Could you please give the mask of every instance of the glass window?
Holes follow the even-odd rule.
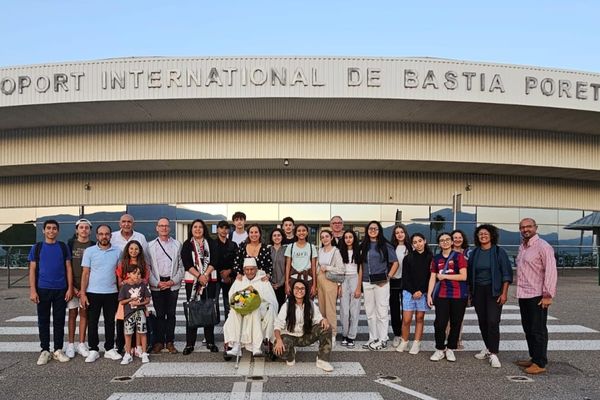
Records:
[[[228,204],[228,218],[230,219],[235,212],[239,211],[244,212],[247,216],[247,222],[273,221],[279,221],[283,218],[278,211],[278,203],[268,203],[254,204],[250,203],[248,204]],[[296,220],[296,215],[291,216]]]
[[[22,223],[30,221],[35,221],[36,217],[36,208],[5,208],[0,210],[0,223]]]
[[[127,212],[134,217],[136,222],[139,221],[155,221],[161,217],[166,217],[170,219],[176,219],[176,207],[173,205],[165,204],[149,205],[128,205]]]
[[[518,226],[518,222],[514,224],[493,224],[498,228],[499,234],[499,244],[503,246],[519,246],[521,242],[521,237]]]
[[[551,245],[554,246],[558,245],[558,227],[555,225],[542,225],[538,224],[538,228],[537,232],[540,237],[545,240]]]
[[[331,216],[336,215],[341,216],[344,221],[363,221],[367,222],[373,220],[381,221],[381,205],[353,204],[331,204]]]
[[[558,210],[558,223],[561,225],[567,225],[578,220],[584,216],[584,214],[582,210]]]
[[[396,214],[398,210],[401,212],[401,217],[402,221],[406,223],[410,221],[429,220],[429,206],[415,205],[399,205],[395,206],[391,205],[382,205],[381,209],[382,219],[389,220],[396,220]]]
[[[36,209],[36,218],[38,222],[43,221],[50,219],[54,219],[59,222],[75,222],[79,217],[79,207],[44,207]]]
[[[279,204],[279,218],[274,220],[280,220],[287,216],[291,216],[296,222],[319,221],[329,221],[331,214],[329,204]],[[346,220],[345,216],[341,215],[343,219]]]
[[[227,205],[205,204],[178,204],[176,210],[176,219],[180,221],[192,221],[196,219],[201,219],[207,221],[211,221],[228,220],[227,213]]]
[[[521,208],[519,213],[520,215],[519,220],[526,218],[533,218],[538,225],[543,224],[558,224],[558,209],[548,209],[526,208]]]
[[[519,223],[519,208],[487,207],[477,207],[477,224],[490,223]]]

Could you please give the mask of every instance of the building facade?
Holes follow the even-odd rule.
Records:
[[[562,230],[563,226],[600,207],[600,74],[542,68],[418,58],[394,59],[384,58],[234,57],[230,58],[134,58],[29,66],[0,69],[0,245],[30,244],[36,239],[29,228],[51,216],[70,224],[82,215],[115,225],[119,215],[127,210],[137,218],[138,228],[152,238],[154,220],[161,215],[169,216],[180,239],[185,236],[186,224],[199,215],[213,223],[241,209],[249,219],[272,227],[286,215],[322,227],[332,215],[341,215],[356,230],[373,218],[388,227],[401,220],[413,231],[425,232],[433,242],[437,233],[453,228],[452,200],[459,193],[463,209],[457,213],[456,225],[471,235],[477,223],[496,223],[501,229],[501,243],[514,252],[518,243],[518,220],[528,215],[537,219],[541,234],[554,245],[561,265],[595,265],[591,234]]]

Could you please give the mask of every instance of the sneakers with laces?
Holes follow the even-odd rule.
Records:
[[[90,352],[89,349],[85,343],[80,342],[77,347],[77,351],[82,357],[86,358],[88,357]]]
[[[420,349],[420,341],[415,340],[413,343],[409,352],[409,354],[415,355],[419,353]]]
[[[344,336],[342,339],[341,344],[342,346],[346,346],[348,342],[347,341],[348,338]]]
[[[86,363],[90,363],[94,362],[99,358],[100,358],[99,352],[95,350],[90,350],[88,355],[85,360]]]
[[[46,365],[52,358],[52,356],[50,352],[46,350],[45,350],[41,352],[39,357],[37,361],[37,365]]]
[[[52,355],[52,358],[62,363],[70,361],[70,357],[66,356],[62,349],[58,349],[57,351],[56,349]]]
[[[392,347],[396,348],[401,344],[402,338],[399,336],[395,336],[393,340],[392,341]]]
[[[456,360],[456,358],[454,354],[454,351],[450,349],[446,349],[445,354],[447,360],[451,362],[455,362]]]
[[[122,365],[126,365],[130,364],[133,360],[133,358],[131,354],[130,353],[126,353],[123,357],[120,363]]]
[[[376,351],[382,350],[384,347],[384,346],[383,342],[379,340],[376,340],[369,343],[368,348],[369,350]]]
[[[401,339],[400,343],[399,344],[396,348],[396,351],[399,352],[405,352],[408,347],[409,341],[405,341]]]
[[[321,369],[326,372],[332,372],[333,370],[333,369],[332,365],[328,362],[324,360],[320,360],[317,356],[316,365],[316,367]]]
[[[370,344],[376,341],[374,339],[373,341],[365,342],[362,346],[363,349],[369,349],[370,347],[368,346],[372,345]]]
[[[150,362],[149,358],[149,354],[147,352],[143,352],[142,354],[141,352],[141,359],[142,363],[148,363]]]
[[[294,366],[295,364],[296,348],[294,347],[293,357],[295,357],[291,360],[286,360],[286,365],[292,367],[290,366]]]
[[[75,357],[75,347],[73,343],[68,343],[65,350],[65,355],[69,358],[71,359]]]
[[[445,354],[443,350],[436,350],[432,355],[430,358],[431,361],[435,361],[436,362],[441,360],[445,358],[446,355]]]
[[[142,346],[137,346],[134,351],[134,356],[140,358],[141,358],[141,356],[144,352],[141,347]]]
[[[353,349],[355,346],[355,344],[354,339],[347,338],[347,348]]]
[[[387,348],[387,345],[388,341],[386,340],[380,340],[380,342],[382,346],[383,349]]]
[[[122,359],[122,356],[118,353],[116,349],[112,349],[108,351],[105,351],[104,356],[104,358],[106,358],[114,360],[118,360]]]
[[[474,355],[475,358],[481,360],[487,359],[490,355],[490,351],[489,353],[488,349],[482,349],[480,352]]]
[[[501,364],[497,355],[495,354],[490,354],[489,357],[489,362],[492,368],[501,368]]]

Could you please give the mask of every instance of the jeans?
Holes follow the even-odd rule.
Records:
[[[106,351],[113,350],[115,338],[115,316],[118,304],[118,293],[103,294],[89,293],[87,295],[89,303],[88,312],[88,339],[90,350],[99,351],[99,339],[98,326],[101,310],[103,313],[104,318],[105,340],[104,347]]]
[[[55,351],[63,348],[64,338],[64,331],[66,308],[66,302],[64,298],[66,293],[66,289],[48,289],[38,288],[39,303],[37,304],[38,324],[40,343],[42,351],[49,351],[50,341],[50,315],[52,309],[54,348]]]
[[[156,329],[154,342],[164,344],[174,342],[176,321],[176,310],[179,290],[173,291],[169,289],[157,291],[151,291],[152,299],[156,313]]]
[[[543,368],[547,365],[547,345],[548,341],[547,318],[547,309],[542,307],[538,304],[543,297],[539,296],[528,299],[519,299],[519,304],[523,329],[525,333],[530,357],[534,363]]]
[[[388,310],[389,306],[389,298],[390,294],[389,283],[386,283],[381,286],[367,282],[363,282],[364,300],[369,332],[369,342],[377,340],[383,341],[387,341],[389,338],[388,334],[389,316]]]
[[[502,305],[497,303],[498,296],[492,296],[491,285],[475,286],[472,302],[477,314],[481,334],[486,347],[492,354],[497,354],[499,350],[500,331],[499,327],[501,319]]]
[[[443,350],[446,348],[453,350],[457,349],[458,345],[458,341],[467,303],[467,299],[459,299],[437,298],[434,303],[435,307],[435,319],[434,323],[435,339],[435,346],[437,350]],[[446,328],[450,321],[450,331],[448,335],[446,344]]]

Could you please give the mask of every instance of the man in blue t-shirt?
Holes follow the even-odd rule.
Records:
[[[59,223],[54,220],[46,220],[43,225],[44,241],[37,243],[32,247],[28,257],[29,267],[30,300],[37,304],[38,323],[41,351],[37,364],[46,365],[51,358],[61,362],[66,362],[70,359],[63,353],[64,332],[66,305],[73,295],[71,256],[66,244],[57,241],[59,230]],[[50,320],[51,310],[53,318],[54,353],[50,354]]]

